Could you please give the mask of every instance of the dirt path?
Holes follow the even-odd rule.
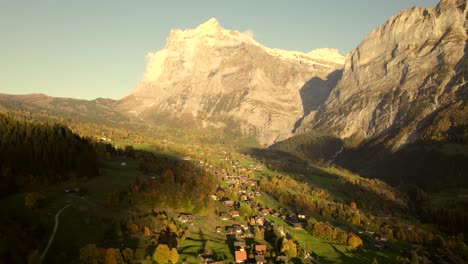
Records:
[[[41,261],[42,262],[50,247],[53,241],[57,231],[59,223],[59,217],[62,211],[73,204],[70,203],[57,212],[57,213],[55,216],[55,223],[52,234],[51,235],[47,245],[40,257]]]

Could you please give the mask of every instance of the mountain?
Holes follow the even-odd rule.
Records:
[[[116,109],[148,122],[178,122],[191,127],[211,127],[238,132],[244,135],[255,135],[260,143],[268,145],[291,136],[297,122],[306,114],[317,109],[321,105],[341,76],[344,59],[335,49],[320,49],[306,53],[267,48],[258,43],[247,33],[224,29],[216,19],[211,19],[195,28],[188,30],[172,30],[164,48],[157,52],[148,54],[148,63],[142,80],[130,95],[119,102]]]
[[[395,150],[418,139],[436,139],[442,137],[453,127],[466,127],[468,123],[467,92],[468,67],[467,56],[467,33],[468,29],[466,0],[442,0],[435,8],[411,8],[391,17],[387,22],[374,30],[353,50],[346,57],[342,78],[319,109],[306,117],[298,132],[303,132],[313,128],[327,129],[342,138],[358,143],[372,140],[384,143]]]
[[[467,38],[468,28],[467,1],[442,0],[435,8],[412,8],[401,12],[390,18],[386,23],[372,31],[358,46],[347,55],[341,79],[321,106],[304,118],[295,136],[281,144],[273,145],[272,149],[279,148],[311,160],[316,158],[317,149],[324,147],[328,154],[331,150],[338,150],[334,156],[329,154],[323,157],[332,157],[334,163],[366,177],[383,179],[391,184],[403,187],[416,186],[430,192],[435,192],[451,188],[467,187],[468,160],[468,83]],[[316,144],[317,131],[326,131],[344,140],[346,146],[340,150],[338,145]]]

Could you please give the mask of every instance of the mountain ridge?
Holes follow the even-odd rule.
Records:
[[[466,90],[466,72],[460,65],[466,61],[466,43],[467,39],[466,6],[459,5],[460,1],[443,0],[435,8],[411,8],[393,16],[381,26],[375,29],[353,50],[347,56],[342,78],[315,116],[309,117],[309,126],[329,129],[342,138],[355,138],[359,142],[375,138],[383,138],[396,148],[420,138],[431,125],[423,122],[439,110],[449,107],[460,108],[455,113],[466,114],[467,109],[463,97],[458,94]],[[444,132],[443,128],[426,136],[432,137]],[[459,120],[459,122],[448,126],[461,125],[467,125],[467,120]],[[307,125],[299,129],[300,133],[307,130]]]
[[[117,109],[144,120],[151,120],[159,114],[177,120],[183,120],[197,127],[211,127],[231,130],[234,126],[242,135],[255,135],[261,144],[268,145],[291,136],[297,120],[303,116],[305,109],[309,107],[302,97],[301,91],[306,91],[307,95],[317,93],[323,101],[331,88],[329,85],[307,86],[306,82],[316,77],[325,82],[330,73],[340,69],[342,56],[335,50],[322,50],[306,53],[267,48],[258,43],[250,36],[237,31],[223,29],[216,19],[211,19],[194,29],[184,30],[172,30],[163,49],[154,53],[148,53],[148,64],[141,82],[137,84],[133,92],[118,104]]]

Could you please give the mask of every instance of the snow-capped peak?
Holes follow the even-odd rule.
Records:
[[[197,28],[194,29],[194,33],[197,33],[201,35],[211,35],[223,30],[219,22],[216,18],[212,18],[210,19],[204,23],[200,24]]]
[[[315,49],[307,53],[308,56],[314,59],[334,62],[340,64],[344,64],[345,57],[339,53],[340,52],[336,49],[330,48],[323,48],[319,49]]]

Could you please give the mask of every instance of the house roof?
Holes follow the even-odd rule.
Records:
[[[245,242],[241,241],[235,241],[234,244],[235,247],[245,247],[246,246]]]
[[[237,210],[232,210],[229,212],[233,217],[234,215],[238,216],[239,215],[239,211]]]
[[[255,245],[255,251],[258,251],[256,252],[261,251],[266,251],[267,247],[266,245]]]
[[[302,228],[302,224],[300,223],[293,223],[293,227],[296,229],[298,229]]]
[[[247,255],[246,251],[235,251],[235,261],[238,262],[243,262],[247,260]]]

